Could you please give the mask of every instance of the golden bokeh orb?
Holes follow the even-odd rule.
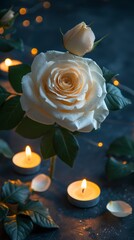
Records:
[[[32,48],[31,50],[31,54],[34,55],[36,55],[38,53],[38,49],[36,48]]]
[[[98,147],[103,147],[103,142],[98,142],[97,146],[98,144]]]
[[[25,15],[27,13],[27,9],[25,8],[20,8],[19,12],[21,16],[22,15]]]
[[[39,23],[43,22],[43,17],[41,16],[37,16],[35,20],[38,24]]]
[[[22,24],[24,27],[28,27],[30,25],[30,21],[28,20],[24,20]]]

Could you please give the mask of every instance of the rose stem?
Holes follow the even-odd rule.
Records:
[[[51,158],[50,156],[50,171],[49,169],[50,178],[53,179],[54,177],[55,166],[56,156],[52,156]]]

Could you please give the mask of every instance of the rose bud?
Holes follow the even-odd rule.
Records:
[[[73,28],[65,33],[63,36],[63,41],[64,47],[71,53],[80,56],[82,56],[89,52],[93,49],[95,38],[95,36],[91,28],[87,26],[84,22],[81,22],[81,23],[77,25]]]
[[[10,8],[10,10],[8,10],[0,20],[0,21],[2,24],[6,24],[14,18],[14,10],[13,12]]]

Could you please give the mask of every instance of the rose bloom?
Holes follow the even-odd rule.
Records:
[[[82,56],[91,51],[92,51],[94,45],[95,37],[95,36],[91,28],[86,25],[86,23],[82,22],[81,22],[74,27],[68,31],[63,35],[63,42],[64,46],[69,52],[79,56]]]
[[[31,72],[22,77],[22,87],[23,93],[21,97],[21,105],[27,116],[33,120],[48,125],[56,123],[61,126],[71,131],[89,132],[93,129],[98,129],[108,114],[109,112],[104,100],[107,92],[106,91],[105,79],[103,77],[102,72],[98,65],[93,60],[85,58],[78,57],[68,53],[49,51],[48,52],[37,55],[32,63]]]
[[[0,20],[0,21],[2,24],[6,24],[11,20],[14,18],[14,11],[12,11],[11,9],[7,11],[5,15],[4,13],[4,15]]]

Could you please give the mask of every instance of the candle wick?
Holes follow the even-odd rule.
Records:
[[[83,189],[82,187],[82,193],[86,192],[85,191],[84,187]]]
[[[27,156],[27,160],[30,161],[31,160],[31,156]]]

